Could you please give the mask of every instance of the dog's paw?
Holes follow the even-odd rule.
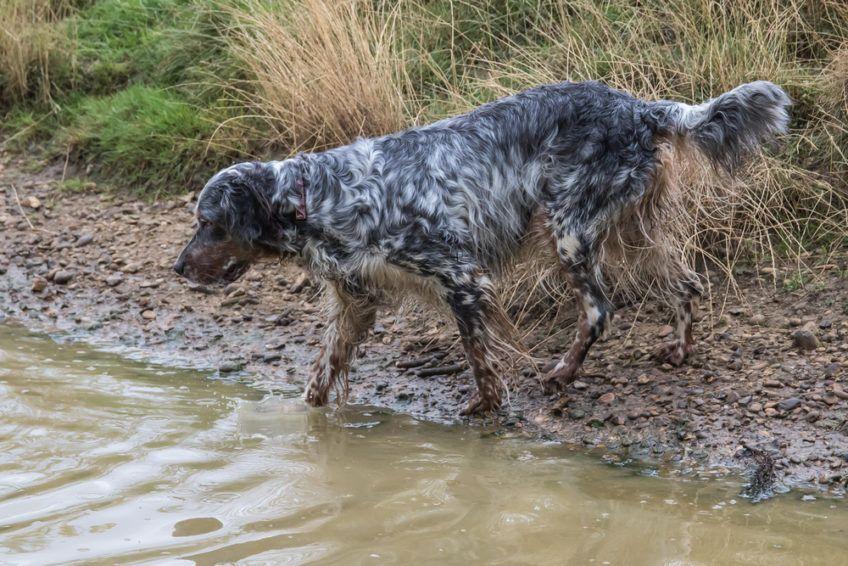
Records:
[[[481,397],[477,394],[474,394],[464,409],[459,414],[464,417],[475,416],[483,416],[495,412],[499,409],[501,404],[500,399],[489,399]]]
[[[329,390],[322,390],[316,387],[309,387],[304,395],[304,399],[307,404],[313,407],[321,407],[327,405],[329,398]]]
[[[661,344],[656,350],[654,354],[654,358],[661,362],[668,363],[676,367],[682,365],[686,360],[693,349],[691,345],[686,345],[678,341],[674,341]]]
[[[543,377],[542,382],[543,389],[546,394],[553,394],[561,391],[575,380],[578,368],[576,364],[561,361]]]

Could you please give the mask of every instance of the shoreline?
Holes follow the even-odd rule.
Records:
[[[842,495],[848,479],[848,269],[848,254],[818,262],[818,279],[794,289],[774,289],[771,273],[743,270],[738,275],[740,299],[712,304],[713,323],[696,326],[696,353],[691,363],[678,368],[657,364],[649,355],[668,331],[669,313],[650,304],[621,309],[609,335],[594,347],[581,376],[562,395],[544,396],[537,376],[527,368],[514,378],[508,407],[487,421],[617,458],[666,463],[685,469],[743,471],[754,466],[752,454],[767,453],[774,459],[776,480],[790,488],[814,488]],[[38,332],[54,329],[94,345],[130,349],[151,361],[230,373],[243,371],[254,386],[290,392],[303,387],[324,327],[317,287],[293,266],[258,264],[241,280],[218,292],[185,282],[170,271],[173,260],[191,233],[191,199],[177,198],[148,203],[108,194],[63,194],[56,189],[62,169],[50,167],[35,175],[23,172],[20,163],[0,155],[0,231],[0,313]],[[456,423],[473,385],[450,322],[417,317],[414,309],[383,310],[350,375],[350,402],[386,408],[425,420]]]

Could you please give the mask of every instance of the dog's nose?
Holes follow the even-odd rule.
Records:
[[[176,262],[173,266],[174,271],[179,275],[183,275],[183,273],[185,266],[185,261],[181,258],[176,261]]]

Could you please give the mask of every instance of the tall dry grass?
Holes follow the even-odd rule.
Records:
[[[225,32],[232,55],[249,74],[249,80],[228,88],[253,117],[260,119],[265,128],[260,134],[270,143],[296,150],[318,150],[345,143],[358,136],[371,136],[398,130],[408,125],[414,112],[407,96],[407,84],[402,53],[398,48],[398,10],[376,8],[366,0],[288,0],[275,4],[254,0],[248,0],[236,8],[229,8],[233,23]]]
[[[57,51],[56,46],[61,37],[54,24],[71,13],[74,8],[72,0],[4,0],[0,5],[0,94],[3,98],[1,106],[21,101],[30,96],[43,102],[51,100],[51,62],[56,57],[64,57],[68,53]]]

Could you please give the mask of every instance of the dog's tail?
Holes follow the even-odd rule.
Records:
[[[698,105],[690,105],[682,103],[665,101],[654,103],[659,113],[656,117],[660,133],[680,136],[691,142],[713,165],[732,174],[747,156],[778,135],[786,132],[789,120],[788,110],[792,103],[785,91],[775,84],[763,80],[741,85],[722,95]]]

